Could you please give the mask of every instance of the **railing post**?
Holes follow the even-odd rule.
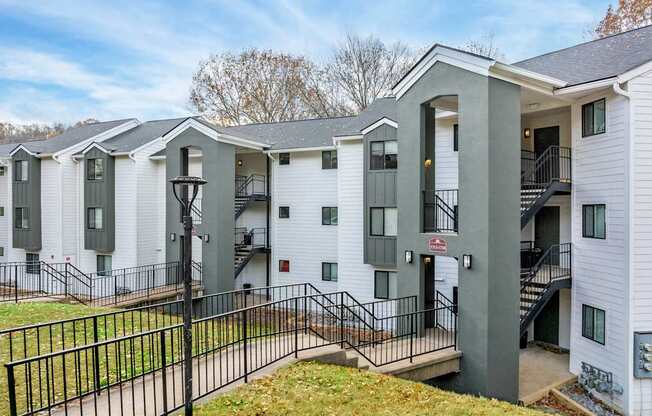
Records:
[[[162,383],[163,414],[168,414],[167,386],[166,361],[166,347],[165,330],[162,330],[160,334],[161,356]]]
[[[68,296],[68,272],[68,263],[65,263],[64,269],[65,271],[64,278],[64,282],[65,298],[69,297]]]
[[[344,347],[344,292],[340,293],[340,346],[343,350]]]
[[[244,357],[243,355],[244,377],[244,382],[247,383],[248,381],[248,374],[247,343],[247,311],[245,308],[242,312],[243,318],[242,316],[243,344],[243,351]]]
[[[15,303],[18,303],[18,265],[15,265],[14,267],[15,271],[14,276],[15,276],[14,283],[14,291]],[[41,279],[41,277],[39,273],[39,282]]]
[[[294,343],[295,347],[294,354],[295,358],[298,358],[298,348],[299,350],[298,343],[298,297],[295,297],[294,300],[295,326],[294,324],[295,329],[294,334]]]
[[[372,303],[371,305],[372,311],[372,315],[371,319],[372,323],[372,347],[375,348],[375,319],[376,321],[375,312],[375,303]],[[395,313],[397,313],[396,310]]]
[[[9,398],[10,416],[17,416],[17,408],[16,397],[15,384],[14,367],[11,365],[6,365],[7,374],[8,394]]]
[[[94,389],[99,395],[100,391],[100,370],[99,359],[100,357],[99,352],[99,348],[96,344],[99,342],[98,331],[98,327],[97,316],[93,316],[93,340],[94,344],[93,351],[93,366],[95,389]]]
[[[414,313],[411,313],[410,316],[410,363],[414,362],[413,361],[413,348],[414,328]]]

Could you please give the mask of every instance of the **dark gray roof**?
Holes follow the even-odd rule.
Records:
[[[358,134],[367,127],[379,120],[385,117],[397,122],[396,108],[397,108],[395,97],[385,97],[377,99],[356,117],[351,118],[340,130],[337,136]]]
[[[72,128],[59,135],[49,139],[40,141],[23,143],[22,145],[30,151],[35,153],[50,154],[67,148],[123,124],[134,119],[118,120],[88,124]],[[14,143],[13,148],[18,147]]]
[[[514,63],[513,65],[519,67],[568,82],[569,86],[617,76],[652,60],[652,25],[641,28],[595,40]]]
[[[344,126],[354,117],[350,116],[348,117],[340,117],[302,120],[272,123],[263,123],[219,128],[219,131],[239,137],[247,138],[269,144],[272,149],[287,149],[332,146],[332,137],[338,135]]]
[[[129,152],[166,134],[188,118],[187,116],[182,118],[169,119],[161,120],[149,121],[141,124],[136,127],[131,129],[101,143],[101,146],[112,152]]]

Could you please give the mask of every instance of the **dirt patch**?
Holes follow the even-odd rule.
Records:
[[[553,396],[549,394],[548,396],[536,402],[529,407],[547,413],[560,415],[565,416],[583,416],[582,413],[578,412],[567,407]]]

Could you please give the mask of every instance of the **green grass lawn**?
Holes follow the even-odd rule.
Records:
[[[254,381],[195,409],[195,415],[249,415],[253,416],[272,415],[423,415],[469,416],[504,415],[541,416],[545,413],[495,400],[448,392],[423,384],[350,368],[312,363],[299,363],[279,370],[272,376]]]

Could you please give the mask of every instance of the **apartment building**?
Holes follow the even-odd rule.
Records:
[[[652,26],[538,56],[511,65],[437,44],[395,85],[391,95],[377,100],[358,116],[224,127],[194,117],[144,122],[129,118],[75,128],[53,139],[0,146],[0,262],[39,260],[72,262],[86,272],[178,260],[182,238],[178,204],[166,179],[184,173],[207,178],[195,208],[194,260],[203,263],[205,290],[212,292],[244,287],[309,282],[324,291],[345,290],[361,301],[418,295],[420,309],[433,307],[439,292],[458,304],[462,373],[452,385],[466,391],[514,400],[518,385],[518,348],[531,340],[570,352],[570,372],[599,380],[596,390],[603,399],[629,414],[652,414],[652,362],[648,363],[641,348],[652,347],[650,211],[652,122]]]

